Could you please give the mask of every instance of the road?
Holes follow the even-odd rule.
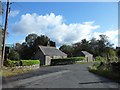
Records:
[[[44,67],[30,73],[24,75],[24,74],[7,80],[6,78],[7,83],[3,85],[3,89],[4,87],[7,88],[25,88],[119,88],[120,86],[119,84],[107,79],[102,77],[89,72],[87,69],[87,67],[91,64],[75,64],[71,65],[64,65],[58,66]]]

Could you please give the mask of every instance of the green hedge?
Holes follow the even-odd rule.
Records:
[[[85,57],[71,57],[71,59],[75,59],[73,60],[77,61],[85,60]]]
[[[18,66],[29,66],[37,64],[40,64],[40,60],[18,60],[20,61],[16,60],[7,60],[7,66],[13,67]]]
[[[7,66],[13,67],[18,66],[20,66],[20,61],[15,60],[17,61],[13,60],[7,60]]]
[[[73,57],[69,58],[59,59],[51,59],[51,65],[60,65],[65,64],[63,65],[67,64],[71,64],[76,63],[76,61],[84,60],[86,58],[82,57]]]
[[[40,64],[40,60],[21,60],[22,66],[29,66],[37,64]]]

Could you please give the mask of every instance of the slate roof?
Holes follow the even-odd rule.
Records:
[[[39,46],[39,47],[44,54],[44,55],[49,56],[65,56],[68,55],[63,52],[59,50],[54,47],[46,46]]]
[[[89,53],[90,52],[84,51],[80,51],[85,55],[93,55]]]

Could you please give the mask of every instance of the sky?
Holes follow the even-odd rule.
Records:
[[[85,39],[89,40],[93,37],[97,38],[98,40],[100,34],[104,34],[108,36],[109,41],[115,45],[113,46],[118,46],[118,3],[116,2],[68,2],[15,2],[11,4],[11,6],[9,16],[8,30],[9,34],[8,34],[6,42],[7,44],[20,43],[24,42],[25,38],[28,34],[35,33],[38,35],[44,35],[48,36],[51,40],[56,42],[57,47],[58,47],[64,44],[72,44],[81,41],[81,40],[87,38]],[[2,7],[5,8],[5,2]],[[3,16],[3,22],[4,20],[4,16]]]

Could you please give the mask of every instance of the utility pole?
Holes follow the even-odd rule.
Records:
[[[7,0],[7,4],[6,13],[5,24],[4,31],[3,42],[2,53],[1,66],[3,66],[4,59],[5,53],[5,49],[6,37],[7,31],[8,21],[8,17],[10,6],[10,0]]]

